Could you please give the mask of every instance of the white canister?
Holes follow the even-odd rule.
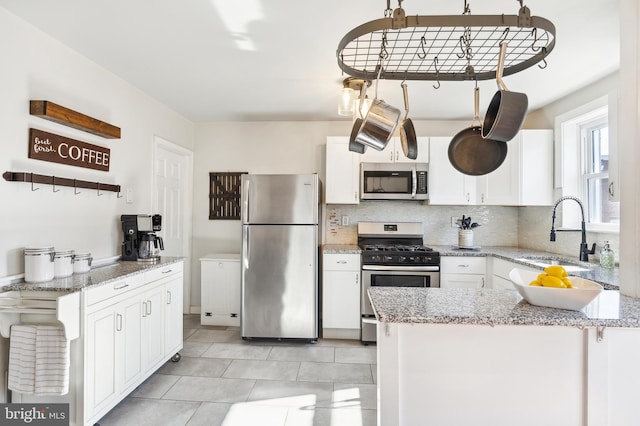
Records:
[[[55,278],[62,278],[71,276],[73,273],[73,266],[74,250],[62,250],[60,251],[56,251],[54,257],[54,274]]]
[[[92,258],[90,253],[79,253],[75,255],[73,262],[73,273],[85,273],[90,271],[91,269]]]
[[[474,238],[473,231],[471,230],[466,230],[460,229],[458,235],[458,243],[459,247],[466,248],[472,248],[474,243]]]
[[[50,281],[54,278],[54,247],[50,246],[45,247],[32,247],[24,249],[25,261],[25,281],[28,283],[36,283]]]

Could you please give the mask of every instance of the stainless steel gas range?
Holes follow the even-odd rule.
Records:
[[[362,330],[361,339],[364,344],[376,342],[376,325],[374,313],[370,303],[367,291],[371,286],[400,287],[440,287],[440,254],[429,247],[423,246],[423,225],[419,222],[358,222],[358,244],[362,250],[361,311]]]

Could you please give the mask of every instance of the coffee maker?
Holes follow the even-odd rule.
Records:
[[[164,250],[163,239],[154,233],[161,231],[161,215],[121,215],[122,229],[124,235],[121,260],[153,262],[160,260],[160,250]]]

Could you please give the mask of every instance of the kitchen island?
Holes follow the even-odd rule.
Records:
[[[157,263],[119,261],[93,269],[87,273],[40,283],[19,282],[3,287],[0,329],[4,337],[9,337],[10,325],[20,323],[40,323],[61,325],[70,344],[69,391],[64,395],[40,395],[12,392],[11,403],[69,403],[69,425],[93,425],[168,360],[179,360],[183,342],[182,336],[183,258],[162,257]]]
[[[603,291],[599,297],[582,311],[570,311],[532,306],[524,301],[515,290],[485,289],[396,288],[379,287],[369,289],[369,296],[379,321],[377,347],[378,424],[383,425],[531,425],[635,425],[638,420],[635,395],[640,378],[640,300],[624,297],[614,290]]]

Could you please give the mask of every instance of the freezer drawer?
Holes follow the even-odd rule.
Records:
[[[318,339],[318,261],[317,226],[289,225],[243,225],[243,238],[241,274],[242,287],[241,302],[241,334],[243,338]]]

